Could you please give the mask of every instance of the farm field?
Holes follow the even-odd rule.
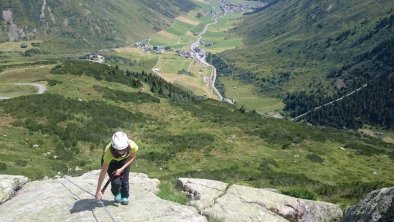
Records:
[[[257,95],[254,89],[253,85],[249,85],[243,84],[238,81],[233,80],[231,77],[223,78],[223,77],[219,80],[225,85],[226,93],[226,97],[229,98],[235,99],[238,108],[242,106],[248,110],[255,110],[261,113],[267,113],[275,111],[282,111],[284,105],[280,99],[273,98],[261,96],[262,95]]]
[[[216,98],[216,97],[207,86],[204,81],[204,77],[208,77],[211,75],[212,69],[203,65],[195,60],[191,59],[186,59],[182,57],[177,56],[172,53],[165,53],[161,54],[158,62],[154,68],[160,70],[156,73],[167,81],[181,86],[186,89],[190,90],[195,94],[199,96],[206,96],[210,98]]]
[[[209,52],[215,53],[219,53],[230,49],[234,49],[242,46],[242,37],[231,33],[228,31],[232,28],[236,26],[235,25],[241,21],[242,15],[243,14],[238,13],[234,14],[230,14],[220,18],[217,23],[210,25],[207,31],[204,35],[201,41],[204,42],[213,43],[213,45],[209,47],[205,47],[203,48]]]
[[[187,48],[192,42],[196,40],[196,36],[194,34],[202,31],[205,25],[212,21],[212,19],[209,13],[211,7],[208,2],[202,1],[195,1],[199,8],[194,10],[189,11],[187,14],[177,17],[172,25],[166,29],[153,34],[150,38],[149,44],[153,46],[169,46],[175,49]]]

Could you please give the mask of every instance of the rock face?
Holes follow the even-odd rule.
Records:
[[[287,196],[268,189],[259,189],[237,185],[229,185],[221,182],[197,179],[180,178],[178,181],[178,186],[187,192],[193,197],[190,204],[195,206],[202,214],[210,218],[214,218],[225,221],[234,221],[285,222],[293,222],[298,221],[302,222],[317,221],[339,221],[342,215],[342,212],[338,205],[316,201],[311,201]]]
[[[39,181],[35,181],[28,183],[19,190],[16,196],[0,205],[0,221],[4,222],[13,221],[94,221],[112,221],[106,210],[111,214],[115,221],[182,221],[203,222],[207,221],[206,217],[199,214],[196,208],[179,204],[161,199],[155,195],[158,191],[157,185],[160,183],[157,179],[150,179],[144,174],[130,173],[130,202],[127,206],[115,204],[109,186],[104,194],[103,202],[105,206],[105,209],[95,201],[93,195],[96,188],[99,171],[91,171],[79,177],[67,177],[67,180],[63,178]]]
[[[0,204],[6,201],[14,196],[16,191],[20,189],[28,180],[28,178],[23,176],[22,176],[1,175],[0,176]]]
[[[22,38],[25,37],[25,33],[24,33],[23,29],[19,29],[15,23],[14,25],[13,19],[12,12],[9,8],[8,10],[3,10],[3,19],[6,25],[7,29],[7,34],[10,42],[11,41],[17,41]]]
[[[369,222],[394,222],[394,187],[390,188],[383,188],[379,190],[376,190],[370,193],[362,200],[356,205],[347,209],[344,214],[344,216],[341,221],[344,222],[368,221]]]
[[[342,215],[340,208],[333,204],[296,198],[283,195],[272,189],[259,189],[238,185],[229,185],[220,181],[180,178],[176,185],[187,193],[190,199],[189,206],[182,205],[161,199],[155,195],[159,192],[158,186],[160,182],[156,179],[150,179],[147,175],[139,173],[130,173],[130,204],[126,206],[115,204],[109,186],[106,191],[102,202],[105,207],[95,201],[93,195],[96,188],[99,171],[91,171],[79,177],[69,177],[41,180],[26,183],[27,178],[18,176],[0,176],[1,193],[4,197],[3,200],[13,197],[0,205],[0,222],[24,221],[112,221],[112,216],[114,221],[174,221],[205,222],[209,219],[226,222],[238,221],[285,222],[338,221]],[[18,190],[24,183],[25,185]]]

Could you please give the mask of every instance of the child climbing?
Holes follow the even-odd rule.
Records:
[[[120,131],[113,134],[112,140],[106,147],[103,154],[102,159],[102,165],[100,175],[99,175],[97,188],[95,196],[96,200],[101,200],[103,194],[101,190],[102,184],[105,177],[106,171],[111,179],[111,191],[114,196],[114,201],[121,204],[126,205],[129,203],[129,173],[131,164],[135,160],[138,147],[135,142],[129,139],[126,133]]]

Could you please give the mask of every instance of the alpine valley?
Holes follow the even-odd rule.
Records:
[[[103,150],[116,130],[125,131],[139,146],[138,156],[132,167],[132,171],[160,179],[158,197],[185,205],[190,203],[186,193],[194,189],[180,191],[175,188],[178,178],[196,178],[222,181],[226,185],[220,189],[225,192],[234,187],[272,188],[285,195],[309,200],[329,202],[338,205],[343,210],[355,204],[372,191],[394,185],[394,0],[261,0],[111,0],[0,0],[0,138],[0,174],[23,175],[34,181],[55,177],[88,175],[93,170],[99,169]],[[207,221],[231,221],[230,219],[208,216]],[[288,221],[309,221],[299,218],[284,218]],[[212,199],[213,203],[220,195]]]

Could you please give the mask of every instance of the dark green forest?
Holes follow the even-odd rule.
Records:
[[[314,124],[334,127],[339,128],[347,128],[356,129],[368,124],[388,129],[392,129],[394,125],[394,39],[385,41],[369,52],[354,57],[353,61],[350,65],[343,66],[340,70],[331,72],[328,76],[334,83],[336,79],[343,79],[347,86],[337,90],[335,94],[331,96],[327,96],[324,91],[317,91],[313,93],[304,92],[300,92],[288,95],[284,100],[286,105],[285,110],[293,117],[309,111],[317,107],[339,98],[352,92],[352,94],[323,108],[313,112],[305,116],[305,120]]]

